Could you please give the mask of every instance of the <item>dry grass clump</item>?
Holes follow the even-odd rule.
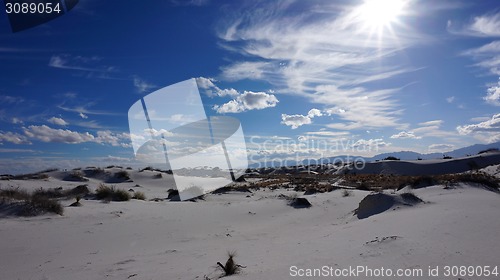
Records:
[[[128,180],[130,179],[130,175],[127,171],[123,170],[122,171],[116,172],[114,176],[115,176],[115,178],[124,180]]]
[[[89,179],[85,177],[84,173],[82,171],[78,170],[73,170],[72,172],[67,175],[64,179],[66,181],[70,181],[85,182],[89,181]]]
[[[344,185],[363,190],[374,191],[378,191],[386,189],[391,189],[398,190],[408,186],[412,188],[421,188],[441,184],[445,185],[461,183],[476,183],[484,185],[492,189],[497,190],[500,188],[498,179],[493,176],[480,172],[475,172],[471,173],[448,174],[440,175],[429,175],[415,176],[364,174],[360,174],[356,175],[350,174],[342,176],[343,182]]]
[[[134,193],[134,194],[132,198],[133,199],[142,200],[146,200],[146,197],[144,193],[139,191],[135,192]]]
[[[117,189],[113,186],[108,186],[104,184],[100,184],[98,188],[96,190],[96,195],[95,193],[96,198],[100,200],[113,201],[127,201],[131,199],[131,198],[130,194],[126,191],[125,190]]]
[[[58,200],[42,195],[37,192],[30,194],[27,191],[18,189],[11,188],[9,189],[4,189],[0,190],[1,204],[18,205],[19,209],[16,214],[22,216],[34,216],[50,212],[58,214],[63,216],[64,209]]]

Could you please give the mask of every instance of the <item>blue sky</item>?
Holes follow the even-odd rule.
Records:
[[[429,1],[407,0],[353,1],[235,1],[191,0],[109,1],[83,0],[69,13],[43,25],[12,34],[5,12],[0,17],[0,173],[16,173],[54,167],[69,168],[78,166],[120,164],[125,166],[134,164],[127,117],[128,108],[143,96],[163,87],[192,78],[197,78],[207,114],[233,116],[241,121],[251,159],[258,160],[265,156],[284,159],[321,157],[347,154],[368,155],[392,151],[443,152],[474,144],[500,141],[500,6],[498,1]]]

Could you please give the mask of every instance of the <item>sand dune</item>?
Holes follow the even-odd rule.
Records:
[[[444,269],[444,265],[496,266],[500,245],[495,237],[500,229],[500,195],[479,185],[462,183],[449,187],[438,185],[410,191],[421,199],[424,203],[407,203],[400,196],[409,190],[389,191],[376,195],[370,203],[363,203],[371,193],[359,190],[341,190],[304,196],[313,207],[296,209],[288,205],[286,197],[298,194],[290,188],[252,190],[252,193],[232,191],[207,195],[199,202],[142,201],[136,200],[106,203],[90,199],[81,201],[82,207],[66,207],[64,216],[50,214],[34,217],[7,216],[0,219],[0,244],[4,256],[0,265],[0,279],[218,279],[223,273],[216,263],[227,261],[227,251],[236,251],[235,261],[243,266],[241,273],[226,279],[317,279],[292,276],[304,269],[320,269],[324,267],[344,269],[354,266],[372,268],[421,270],[426,276],[429,266]],[[82,171],[88,181],[77,182],[64,180],[69,171],[51,171],[45,180],[0,180],[1,188],[18,187],[28,189],[62,187],[66,189],[86,183],[92,191],[123,168],[104,169],[110,174],[99,178]],[[127,170],[131,179],[115,184],[116,188],[142,190],[148,198],[167,198],[172,175],[155,171]],[[484,170],[498,173],[499,164]],[[349,279],[369,279],[364,274]],[[62,200],[63,205],[67,206],[75,200]],[[466,275],[460,279],[478,279]],[[386,277],[378,277],[382,279],[401,279]],[[432,279],[459,279],[438,277]]]

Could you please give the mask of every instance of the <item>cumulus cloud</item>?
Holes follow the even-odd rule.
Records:
[[[231,96],[233,97],[238,95],[239,94],[236,90],[232,88],[228,89],[222,89],[215,85],[216,80],[212,78],[198,77],[200,78],[196,78],[196,81],[198,86],[202,91],[204,93],[208,96],[211,97],[217,96],[222,97],[227,96]]]
[[[321,111],[318,109],[313,108],[309,111],[307,115],[303,115],[299,114],[291,115],[283,114],[281,115],[282,121],[281,123],[287,126],[291,126],[292,129],[295,129],[303,125],[311,124],[314,117],[318,117],[323,115]]]
[[[88,132],[80,132],[67,129],[56,129],[43,125],[40,126],[32,125],[23,128],[24,135],[19,135],[27,139],[31,139],[49,143],[54,143],[77,144],[89,142],[116,146],[129,147],[129,135],[126,133],[114,133],[110,131],[97,131],[96,136]]]
[[[0,144],[3,142],[9,142],[15,144],[31,144],[31,143],[27,138],[26,136],[21,134],[10,132],[1,132],[0,130]]]
[[[303,125],[309,124],[313,123],[310,117],[298,114],[296,115],[292,115],[282,114],[281,117],[282,117],[282,121],[281,123],[287,126],[291,126],[292,129],[295,129]]]
[[[32,125],[25,128],[23,128],[25,135],[31,138],[39,140],[43,142],[48,142],[63,143],[74,144],[93,141],[96,138],[88,132],[82,133],[65,129],[54,129],[49,127],[45,125],[39,126]]]
[[[69,124],[64,120],[64,119],[56,117],[53,117],[49,119],[48,118],[48,122],[53,124],[61,126],[65,126]]]
[[[500,79],[499,77],[499,81],[497,84],[492,86],[487,89],[487,94],[483,99],[487,102],[491,104],[496,106],[500,106]]]
[[[448,103],[453,103],[455,99],[455,96],[449,96],[451,97],[447,97],[446,100]]]
[[[421,137],[417,136],[412,132],[411,132],[402,131],[397,134],[392,135],[390,138],[395,139],[421,139]]]
[[[234,99],[224,104],[220,105],[216,105],[212,108],[219,113],[238,113],[247,111],[252,110],[259,110],[271,107],[275,107],[279,101],[274,95],[263,92],[244,91],[244,93],[238,96]]]

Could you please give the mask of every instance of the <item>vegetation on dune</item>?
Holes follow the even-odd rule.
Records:
[[[17,205],[19,208],[16,214],[22,216],[34,216],[50,212],[58,214],[63,216],[64,209],[58,200],[49,197],[44,195],[40,192],[35,192],[31,194],[24,190],[17,188],[11,188],[7,189],[0,189],[0,204]]]
[[[100,200],[113,201],[127,201],[131,199],[130,195],[127,191],[120,189],[115,188],[115,186],[109,186],[104,184],[100,184],[98,188],[96,190],[95,197]]]

